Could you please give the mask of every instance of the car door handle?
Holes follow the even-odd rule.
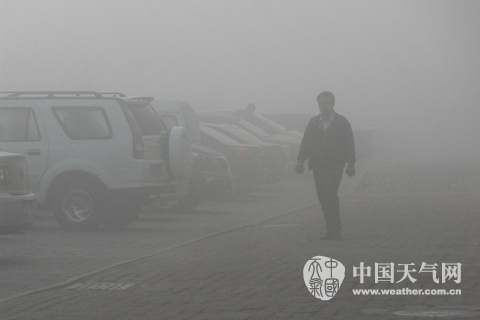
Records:
[[[39,149],[28,149],[27,152],[28,155],[39,155],[41,154],[41,150]]]

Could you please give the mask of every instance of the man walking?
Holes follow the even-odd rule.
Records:
[[[339,205],[338,190],[345,166],[347,164],[345,172],[348,176],[355,176],[355,151],[354,140],[351,126],[346,118],[333,111],[335,100],[334,95],[328,91],[324,91],[318,95],[317,100],[320,112],[320,114],[312,118],[309,122],[306,128],[297,159],[297,164],[295,170],[298,173],[303,173],[304,169],[303,163],[308,159],[309,170],[312,169],[318,198],[323,211],[326,224],[327,234],[321,239],[334,240],[340,240],[340,235],[341,223],[339,212]]]

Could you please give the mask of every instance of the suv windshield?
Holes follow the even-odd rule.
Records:
[[[140,131],[143,136],[154,135],[160,135],[162,131],[166,131],[167,130],[166,126],[156,113],[151,105],[147,104],[148,105],[130,105],[128,106],[132,113],[139,127]]]

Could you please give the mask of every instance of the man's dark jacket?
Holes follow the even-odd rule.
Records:
[[[334,118],[325,131],[319,120],[320,114],[310,119],[304,134],[297,159],[298,163],[302,163],[308,159],[309,169],[326,167],[331,168],[344,167],[346,163],[353,165],[355,162],[355,150],[353,134],[350,123],[344,116],[334,113]]]

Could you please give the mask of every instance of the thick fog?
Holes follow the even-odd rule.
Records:
[[[79,90],[118,91],[128,94],[189,101],[196,109],[211,108],[242,108],[249,102],[257,104],[257,113],[280,112],[296,112],[314,114],[318,111],[315,99],[319,91],[330,90],[336,94],[336,111],[350,118],[354,127],[367,124],[377,129],[392,158],[413,159],[473,159],[479,157],[480,79],[480,1],[404,1],[337,1],[219,0],[185,1],[70,0],[16,1],[0,0],[0,90]]]

